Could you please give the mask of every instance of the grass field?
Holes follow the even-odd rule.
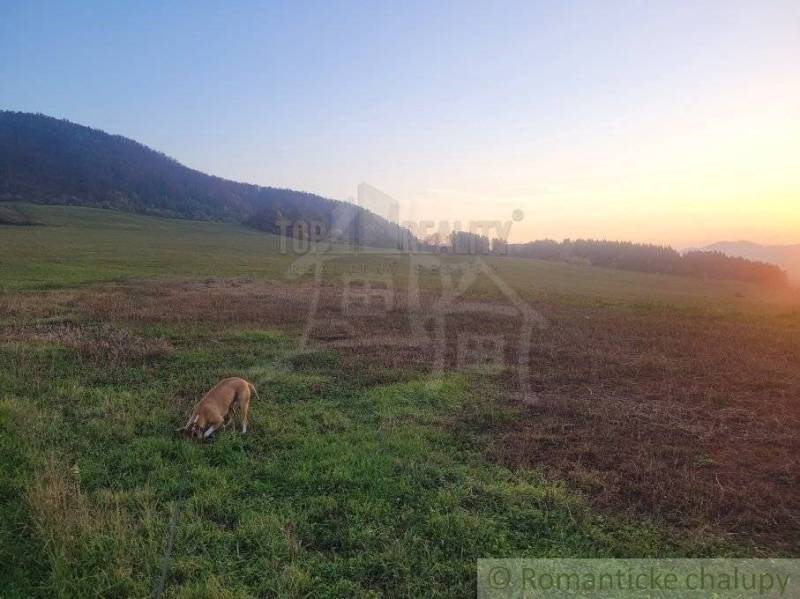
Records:
[[[233,225],[158,219],[99,210],[19,205],[36,226],[0,226],[0,527],[0,575],[4,596],[211,597],[292,596],[473,596],[478,557],[609,556],[800,556],[800,440],[800,303],[793,293],[775,294],[738,284],[621,272],[528,260],[486,258],[487,271],[454,257],[415,271],[405,256],[367,253],[330,260],[317,283],[277,238]],[[248,377],[260,391],[246,436],[227,428],[212,443],[193,443],[174,434],[198,398],[221,377]],[[455,298],[488,313],[461,311],[443,327],[441,369],[432,369],[438,350],[405,321],[426,323],[435,302],[449,286],[467,282]],[[515,354],[520,320],[507,314],[511,291],[547,322],[533,331],[523,372],[538,401],[530,406],[518,401]],[[377,282],[373,291],[392,304],[387,311],[356,310],[349,330],[359,342],[351,344],[333,324],[352,313],[341,297]],[[461,341],[492,335],[510,339],[497,363],[464,364]],[[419,282],[419,306],[407,299],[413,281]],[[307,328],[312,309],[323,328]]]

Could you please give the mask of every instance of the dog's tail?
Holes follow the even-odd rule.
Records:
[[[248,385],[251,391],[255,394],[256,398],[260,401],[260,397],[254,385],[253,384],[248,382]]]

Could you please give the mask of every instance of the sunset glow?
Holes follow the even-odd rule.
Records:
[[[595,237],[669,243],[679,248],[739,237],[763,243],[800,243],[800,9],[794,1],[767,2],[637,3],[587,3],[572,7],[522,2],[489,9],[481,3],[454,3],[405,11],[343,3],[334,8],[321,2],[289,13],[276,6],[189,11],[166,5],[143,10],[118,6],[113,23],[89,6],[59,10],[44,24],[35,9],[16,8],[15,20],[0,21],[0,103],[4,108],[39,111],[133,137],[195,168],[230,179],[303,190],[343,200],[354,197],[358,184],[365,181],[395,198],[412,218],[454,221],[506,219],[517,208],[527,217],[512,229],[512,239]],[[213,38],[213,54],[201,42]],[[136,54],[124,51],[135,40]],[[36,76],[46,66],[48,78]]]

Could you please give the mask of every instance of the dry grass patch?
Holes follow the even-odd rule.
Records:
[[[164,356],[172,351],[172,346],[167,339],[143,337],[132,334],[129,330],[106,324],[76,324],[68,322],[15,327],[0,334],[0,338],[8,341],[37,342],[53,343],[76,350],[84,358],[97,365],[107,365],[111,366],[135,361],[139,362],[153,360]]]
[[[800,537],[800,435],[800,372],[797,367],[800,344],[798,331],[767,319],[714,319],[663,311],[644,315],[576,312],[555,318],[550,331],[532,348],[531,379],[543,400],[539,406],[523,410],[521,418],[490,431],[489,457],[510,467],[539,467],[572,481],[604,509],[657,517],[684,531],[711,530],[741,543],[754,542],[774,550],[797,551]]]
[[[81,292],[76,290],[54,290],[45,292],[9,293],[0,293],[0,327],[4,324],[10,326],[19,323],[25,323],[33,321],[67,317],[74,312],[76,306],[80,305]]]
[[[265,327],[301,327],[308,312],[308,293],[301,287],[292,287],[245,279],[207,279],[202,281],[146,281],[135,284],[110,286],[83,298],[82,309],[93,318],[104,321],[131,321],[143,323],[199,325],[213,328],[250,325]]]
[[[38,471],[30,485],[28,499],[36,528],[52,552],[67,561],[74,557],[73,553],[80,545],[80,539],[85,531],[95,528],[95,523],[86,499],[79,487],[76,472],[58,461],[52,455]]]
[[[141,582],[149,588],[164,534],[164,526],[159,522],[157,498],[148,484],[133,491],[105,488],[88,491],[82,484],[83,472],[67,451],[55,449],[54,427],[60,429],[65,423],[48,411],[39,409],[28,400],[8,400],[0,403],[0,407],[9,410],[14,428],[28,435],[19,439],[16,445],[26,456],[25,483],[19,499],[26,507],[25,527],[36,540],[49,567],[49,579],[40,581],[42,596],[84,596],[88,584],[98,596],[142,596]]]
[[[37,471],[28,487],[27,498],[33,524],[37,534],[41,538],[52,569],[50,575],[55,584],[51,590],[56,594],[68,596],[74,592],[70,585],[82,585],[86,576],[96,577],[98,593],[113,593],[115,588],[123,591],[132,575],[150,574],[142,569],[148,565],[147,555],[157,550],[159,538],[146,534],[132,519],[123,498],[109,491],[102,492],[93,503],[79,487],[77,466],[70,467],[52,454]],[[124,581],[122,587],[116,587],[120,581]]]

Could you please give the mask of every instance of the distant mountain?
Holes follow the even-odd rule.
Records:
[[[734,257],[739,257],[778,265],[786,271],[793,280],[800,281],[800,244],[790,245],[763,245],[747,241],[738,241],[736,242],[719,242],[701,249],[705,251],[716,251]]]
[[[92,206],[146,214],[192,219],[239,222],[268,232],[290,234],[292,229],[284,223],[302,222],[318,224],[336,240],[380,247],[394,247],[411,236],[408,231],[360,207],[308,193],[236,182],[205,174],[187,167],[167,156],[130,139],[39,114],[0,111],[0,200],[23,200],[41,203]],[[309,234],[298,226],[294,236]]]

